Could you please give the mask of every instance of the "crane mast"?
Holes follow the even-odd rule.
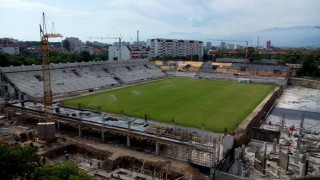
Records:
[[[43,98],[44,108],[45,118],[45,122],[52,121],[52,100],[53,102],[52,95],[51,84],[50,73],[50,69],[49,48],[49,38],[62,37],[63,37],[61,34],[47,33],[47,29],[46,24],[45,15],[43,12],[42,21],[42,27],[40,23],[40,27],[41,46],[42,58],[42,62],[43,82],[43,93],[44,91]]]

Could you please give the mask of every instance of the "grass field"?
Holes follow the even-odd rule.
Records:
[[[83,107],[97,110],[97,107],[101,105],[102,111],[119,114],[123,110],[125,115],[135,117],[144,118],[144,114],[148,113],[148,119],[171,123],[171,119],[175,119],[175,124],[200,128],[203,122],[207,129],[217,132],[222,132],[226,126],[230,132],[234,130],[253,110],[275,87],[270,85],[250,84],[246,84],[234,82],[227,82],[180,78],[169,78],[171,79],[162,80],[148,83],[90,95],[67,100],[63,103],[70,106],[78,106],[79,102]]]

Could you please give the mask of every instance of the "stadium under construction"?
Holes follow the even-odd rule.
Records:
[[[248,156],[250,147],[245,145],[252,144],[252,139],[266,142],[277,147],[282,145],[289,148],[285,129],[292,124],[288,121],[265,123],[277,105],[277,101],[287,89],[288,83],[294,83],[298,80],[289,79],[289,66],[256,65],[233,63],[199,62],[187,61],[163,61],[131,60],[129,61],[110,62],[104,61],[57,64],[50,64],[51,86],[54,101],[52,111],[54,126],[50,123],[38,126],[38,137],[44,137],[41,139],[53,139],[61,134],[79,139],[88,138],[103,144],[115,144],[146,153],[190,163],[199,168],[206,174],[217,179],[229,178],[234,179],[243,179],[256,177],[261,178],[290,178],[302,174],[306,175],[305,168],[297,172],[289,168],[290,158],[296,159],[309,152],[300,147],[302,136],[306,131],[301,126],[296,145],[293,149],[297,155],[282,155],[284,152],[268,151],[266,143],[254,152],[255,157],[251,167],[256,170],[249,171]],[[113,90],[169,78],[172,77],[181,77],[197,79],[206,79],[214,81],[227,81],[244,83],[270,84],[275,86],[274,90],[268,95],[259,104],[237,127],[234,131],[230,132],[226,129],[224,133],[207,130],[205,124],[200,128],[189,127],[176,124],[174,120],[169,123],[160,122],[149,118],[147,112],[144,118],[131,117],[123,114],[116,114],[102,111],[101,107],[88,109],[80,103],[75,107],[66,106],[61,101],[77,96],[83,96],[107,90]],[[1,82],[1,93],[5,100],[1,110],[6,120],[19,122],[24,125],[29,124],[35,125],[44,120],[43,90],[43,82],[42,67],[37,65],[29,66],[13,66],[0,68]],[[270,155],[277,161],[282,161],[276,164],[271,163],[273,168],[268,168],[266,163],[270,161]],[[126,169],[143,174],[144,165],[138,169]],[[313,175],[318,175],[319,169],[314,168]],[[191,177],[180,175],[179,179],[188,179]],[[319,159],[312,160],[317,168]],[[319,114],[315,114],[312,119],[317,119]],[[163,174],[157,179],[166,179]],[[300,166],[298,162],[293,162],[295,166]],[[314,84],[316,90],[320,85]],[[133,153],[125,156],[135,156]],[[314,141],[318,141],[316,136]],[[312,149],[311,145],[307,148]],[[288,162],[284,163],[285,158]]]

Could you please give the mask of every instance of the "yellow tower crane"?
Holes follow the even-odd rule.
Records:
[[[48,39],[51,38],[64,37],[60,34],[57,34],[53,32],[49,33],[47,33],[47,29],[45,17],[45,15],[43,12],[42,19],[42,27],[40,23],[40,34],[41,42],[42,62],[43,82],[43,90],[44,94],[43,99],[44,104],[45,122],[52,121],[52,100],[53,102],[51,86],[50,73],[50,69],[49,48],[49,43]]]

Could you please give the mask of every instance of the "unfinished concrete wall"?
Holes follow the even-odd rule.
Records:
[[[308,88],[316,89],[320,89],[320,81],[314,80],[305,79],[299,78],[289,78],[288,84],[294,86],[300,86]]]
[[[53,122],[50,122],[46,123],[39,123],[37,124],[38,128],[38,137],[41,139],[51,139],[55,138],[55,123]]]
[[[254,110],[238,127],[235,131],[235,145],[237,146],[241,146],[242,144],[246,144],[250,141],[252,131],[252,127],[257,127],[259,124],[262,118],[264,118],[271,108],[275,102],[277,98],[281,96],[283,92],[283,86],[279,86],[281,87],[276,87],[276,88],[273,93],[268,95]]]

